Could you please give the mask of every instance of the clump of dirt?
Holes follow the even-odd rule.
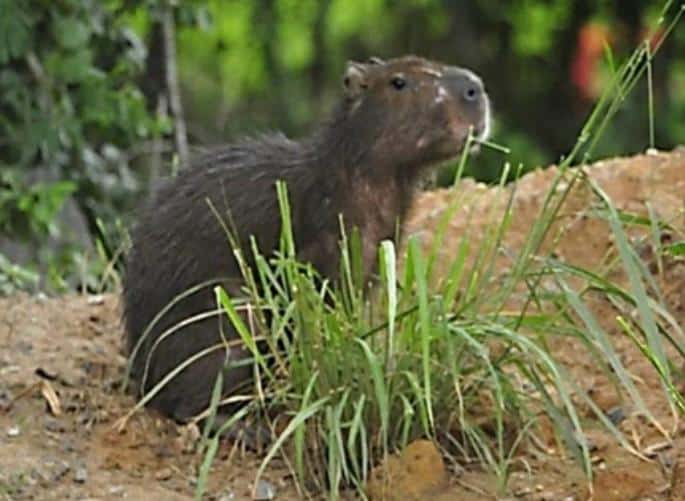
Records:
[[[117,295],[89,297],[75,295],[53,298],[20,295],[0,300],[0,493],[9,499],[191,499],[201,457],[196,453],[197,429],[178,426],[148,411],[135,414],[121,434],[112,427],[130,409],[135,402],[119,390],[126,361],[120,352],[121,330]],[[612,337],[622,363],[630,368],[650,410],[663,429],[635,414],[627,403],[619,400],[594,360],[579,357],[577,347],[571,340],[558,342],[553,349],[606,414],[622,414],[620,426],[642,458],[628,452],[594,422],[589,409],[585,416],[593,448],[595,499],[683,499],[685,491],[685,428],[670,409],[654,368],[618,330],[612,306],[599,298],[591,307]],[[685,150],[601,162],[587,169],[619,208],[646,215],[648,201],[653,211],[674,228],[667,238],[684,239]],[[457,195],[466,201],[451,221],[439,254],[438,269],[446,270],[458,247],[462,235],[468,230],[475,248],[492,209],[495,219],[504,209],[509,188],[494,190],[465,179],[457,189],[427,192],[418,199],[408,224],[410,233],[420,234],[427,248],[443,213]],[[605,221],[595,216],[596,199],[582,183],[568,197],[545,249],[549,251],[556,236],[562,234],[555,246],[559,259],[592,269],[615,246]],[[558,449],[550,426],[545,455],[531,453],[518,459],[509,479],[509,493],[519,499],[585,499],[588,493],[585,478],[577,465]],[[496,479],[467,464],[443,478],[437,457],[420,441],[421,459],[415,463],[395,459],[398,482],[380,485],[391,495],[413,492],[418,476],[436,488],[430,499],[492,499],[496,494]],[[512,221],[497,264],[505,271],[539,212],[556,170],[552,168],[529,173],[517,183]],[[229,443],[223,444],[210,474],[210,499],[250,499],[260,458],[236,451]],[[681,325],[685,324],[685,262],[679,258],[657,259],[644,244],[640,254],[653,272],[673,316]],[[276,499],[301,499],[286,466],[275,460],[264,478],[276,490]],[[612,279],[624,281],[618,272]],[[641,232],[630,232],[636,240]]]
[[[448,485],[447,470],[443,459],[435,444],[427,440],[418,440],[411,443],[399,454],[390,456],[382,463],[372,470],[365,490],[371,500],[405,501],[419,501],[428,498],[432,499],[444,493]]]

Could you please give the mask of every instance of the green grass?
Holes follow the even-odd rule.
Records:
[[[593,473],[584,429],[588,420],[579,416],[578,402],[588,406],[611,435],[633,454],[642,455],[591,399],[552,350],[556,339],[571,338],[586,351],[577,355],[591,358],[613,384],[616,392],[668,437],[670,431],[651,414],[629,368],[622,364],[614,340],[590,308],[588,298],[603,298],[617,310],[616,326],[630,338],[654,367],[675,413],[685,411],[683,396],[675,390],[670,352],[685,361],[685,336],[663,301],[656,282],[638,256],[625,227],[642,223],[655,247],[665,224],[653,216],[632,218],[616,209],[599,187],[571,164],[590,161],[594,146],[627,95],[646,71],[651,78],[651,62],[656,52],[643,43],[615,73],[614,78],[585,125],[573,150],[563,161],[526,240],[505,271],[495,265],[513,212],[513,190],[503,192],[503,214],[492,208],[482,241],[474,247],[466,230],[445,276],[436,276],[436,260],[450,218],[467,218],[462,197],[455,191],[454,202],[447,210],[427,253],[416,239],[409,238],[404,257],[391,241],[383,241],[379,249],[379,278],[370,294],[361,282],[359,236],[342,232],[341,282],[337,288],[318,278],[312,268],[297,261],[291,230],[286,186],[279,184],[278,193],[283,222],[280,250],[272,256],[261,256],[252,242],[257,265],[254,271],[243,266],[246,281],[245,294],[252,310],[254,330],[239,312],[245,299],[234,300],[217,288],[217,304],[227,314],[243,342],[253,351],[257,383],[252,395],[257,397],[241,414],[266,414],[273,408],[287,424],[264,458],[259,476],[276,455],[287,458],[303,491],[326,491],[334,499],[344,487],[362,490],[371,466],[417,437],[429,437],[439,441],[457,462],[477,462],[495,475],[499,492],[504,492],[518,453],[535,445],[536,424],[542,413],[553,422],[559,442],[578,461],[591,483]],[[595,270],[585,270],[562,262],[541,250],[544,239],[559,241],[564,235],[549,233],[572,186],[585,182],[591,187],[614,236],[616,253]],[[219,440],[204,433],[205,458],[199,470],[197,498],[205,491],[208,474]],[[669,34],[684,11],[667,1],[661,23]],[[620,268],[628,279],[626,285],[615,284],[607,276]],[[255,329],[269,347],[266,353],[256,350]],[[216,391],[210,411],[210,422],[220,401]],[[659,266],[667,248],[658,248]],[[654,144],[653,127],[650,123],[649,146]],[[464,156],[456,178],[463,172]],[[501,183],[510,175],[506,167]]]

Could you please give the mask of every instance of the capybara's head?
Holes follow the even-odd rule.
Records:
[[[490,126],[490,104],[481,79],[471,71],[459,67],[446,65],[414,56],[407,56],[385,61],[375,57],[364,63],[349,62],[343,80],[347,126],[345,132],[365,138],[357,144],[363,144],[376,160],[387,160],[397,167],[414,168],[454,158],[464,149],[470,130],[475,140],[484,140],[488,134]]]

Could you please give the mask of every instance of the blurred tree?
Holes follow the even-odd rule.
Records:
[[[41,262],[44,276],[51,263],[60,262],[60,271],[53,274],[54,286],[64,286],[61,276],[76,275],[79,257],[94,236],[107,240],[101,233],[98,218],[113,220],[127,205],[127,201],[138,188],[138,177],[132,172],[132,162],[145,146],[144,141],[165,129],[165,124],[148,113],[144,97],[134,80],[145,67],[146,55],[145,46],[121,20],[121,13],[130,7],[123,1],[102,2],[74,0],[47,2],[36,0],[0,0],[0,169],[0,227],[2,234],[0,250],[23,262]],[[59,225],[56,217],[67,212]]]
[[[305,133],[326,115],[339,95],[339,80],[346,60],[411,53],[469,67],[482,75],[493,101],[495,116],[494,140],[513,149],[509,157],[485,149],[469,162],[469,173],[487,182],[499,178],[504,159],[528,169],[554,162],[570,149],[598,94],[612,76],[613,67],[642,40],[660,15],[662,1],[529,0],[456,2],[451,0],[200,0],[60,0],[0,0],[0,228],[4,237],[27,239],[42,254],[47,235],[62,235],[74,222],[55,224],[68,207],[82,219],[87,234],[112,243],[111,224],[98,225],[98,218],[110,223],[127,214],[142,189],[176,165],[168,150],[184,150],[185,124],[190,145],[220,143],[257,130],[280,129],[293,137]],[[653,64],[656,146],[669,149],[685,138],[685,60],[685,29],[676,29]],[[605,134],[595,155],[630,154],[644,149],[649,143],[647,85],[640,84]],[[53,248],[49,253],[63,272],[75,268],[74,249],[67,246],[65,253]],[[449,184],[453,172],[446,168],[438,181]],[[181,100],[177,92],[173,65],[178,67]],[[174,129],[172,118],[185,117]],[[0,241],[0,254],[9,248]]]

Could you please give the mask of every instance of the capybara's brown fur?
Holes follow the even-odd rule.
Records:
[[[416,181],[426,168],[456,157],[464,148],[470,129],[476,138],[484,138],[489,128],[489,102],[480,79],[468,70],[411,56],[384,61],[374,58],[365,63],[349,63],[343,79],[344,96],[330,119],[305,138],[295,141],[277,133],[244,140],[217,149],[196,159],[191,166],[161,186],[139,213],[128,258],[123,293],[127,347],[132,356],[132,375],[140,393],[148,391],[186,359],[221,342],[219,321],[228,339],[240,339],[220,315],[187,324],[172,332],[173,325],[217,307],[212,287],[205,287],[172,306],[143,337],[150,323],[175,297],[199,283],[214,280],[236,294],[243,282],[223,224],[228,224],[250,256],[250,235],[255,237],[261,252],[267,255],[277,247],[282,226],[275,186],[276,180],[286,181],[291,209],[293,234],[299,258],[312,264],[322,276],[335,280],[339,262],[340,214],[347,228],[357,227],[361,236],[363,265],[367,276],[374,272],[378,245],[382,239],[393,239],[411,201]],[[223,348],[206,354],[181,371],[151,400],[151,405],[177,420],[186,420],[206,409],[218,372],[231,361],[247,358],[248,351],[239,347],[228,354]],[[247,365],[224,371],[224,396],[251,380],[253,370]]]

